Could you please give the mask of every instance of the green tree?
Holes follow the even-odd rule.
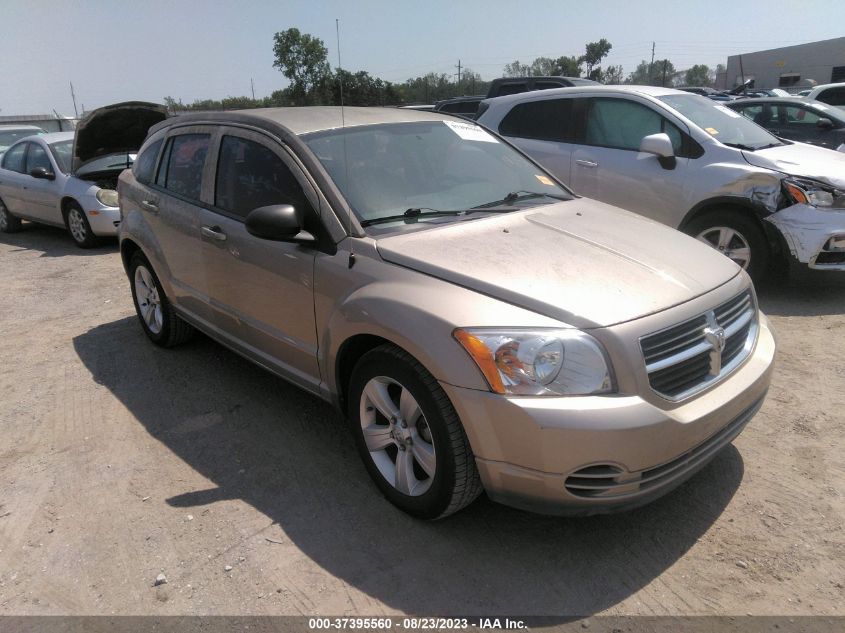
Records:
[[[687,70],[684,76],[685,85],[692,86],[709,86],[711,83],[711,72],[708,66],[703,64],[697,64]]]
[[[539,57],[534,59],[530,67],[530,74],[534,76],[552,76],[558,73],[556,60],[546,57]]]
[[[309,103],[314,100],[314,88],[323,83],[326,77],[331,73],[327,58],[328,51],[322,40],[305,33],[301,33],[297,28],[291,28],[284,31],[278,32],[274,35],[274,58],[273,66],[278,68],[291,82],[290,96],[296,102]]]
[[[506,64],[503,70],[503,76],[508,77],[517,77],[528,76],[532,74],[531,66],[522,63],[518,60],[516,60],[510,64]]]
[[[665,74],[665,85],[672,85],[672,79],[676,71],[674,65],[667,59],[662,60],[655,60],[653,65],[644,60],[640,62],[634,71],[630,73],[625,82],[629,84],[663,86]]]
[[[574,56],[561,56],[555,60],[555,71],[551,74],[572,77],[580,77],[582,72],[582,63],[580,59]]]
[[[602,81],[606,84],[616,85],[623,83],[623,67],[620,65],[610,65],[602,73]]]
[[[593,42],[586,44],[586,54],[579,59],[586,65],[586,76],[591,79],[597,80],[601,80],[601,69],[599,65],[601,61],[612,49],[612,44],[603,38],[597,42]]]

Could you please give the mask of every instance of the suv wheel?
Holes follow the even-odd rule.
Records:
[[[150,264],[140,252],[136,252],[131,258],[129,272],[132,295],[138,317],[145,333],[152,342],[163,347],[172,347],[188,340],[193,334],[194,328],[175,314]]]
[[[360,359],[353,371],[348,394],[349,419],[359,452],[371,477],[388,500],[404,511],[419,518],[434,519],[452,514],[472,502],[482,490],[473,455],[458,416],[445,393],[431,374],[410,355],[391,345],[384,345],[370,351]]]
[[[2,200],[0,200],[0,232],[5,233],[13,233],[21,230],[21,220],[10,213]]]
[[[68,203],[65,215],[65,219],[67,228],[71,236],[77,245],[82,248],[90,248],[96,245],[98,241],[92,230],[83,210],[75,203]]]
[[[725,210],[708,213],[692,220],[685,228],[685,232],[724,254],[745,270],[755,282],[761,281],[769,271],[770,249],[764,233],[753,220],[738,212]]]

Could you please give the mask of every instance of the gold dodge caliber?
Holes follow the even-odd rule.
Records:
[[[770,381],[775,342],[747,275],[734,262],[707,246],[655,222],[576,195],[520,151],[471,122],[439,114],[387,108],[288,108],[177,116],[152,127],[132,169],[120,176],[120,248],[141,325],[154,344],[173,347],[197,328],[243,356],[339,407],[347,416],[363,461],[377,487],[396,507],[428,520],[456,512],[485,491],[491,498],[518,507],[550,513],[590,514],[634,507],[667,493],[698,470],[737,436],[760,407]]]

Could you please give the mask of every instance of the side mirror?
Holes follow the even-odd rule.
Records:
[[[832,129],[834,126],[832,120],[825,117],[823,117],[818,119],[817,123],[817,127],[824,129]]]
[[[644,137],[641,142],[639,149],[640,152],[655,155],[664,169],[674,169],[676,161],[671,140],[666,133],[658,133]]]
[[[248,214],[245,221],[245,227],[248,233],[256,237],[273,241],[300,242],[315,242],[314,236],[302,229],[302,224],[299,213],[292,205],[270,205],[255,209]]]
[[[32,177],[39,179],[51,180],[55,180],[56,176],[53,172],[44,167],[36,167],[31,170],[29,174]]]

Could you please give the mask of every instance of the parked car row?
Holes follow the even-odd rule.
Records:
[[[477,122],[509,139],[579,194],[633,211],[683,231],[719,249],[758,280],[764,277],[774,263],[790,256],[813,269],[845,270],[845,157],[841,153],[781,139],[729,108],[700,96],[675,90],[645,86],[596,86],[549,90],[484,101]]]
[[[778,137],[811,144],[831,149],[845,152],[845,111],[818,101],[796,98],[756,98],[730,102],[727,106],[765,128]]]

